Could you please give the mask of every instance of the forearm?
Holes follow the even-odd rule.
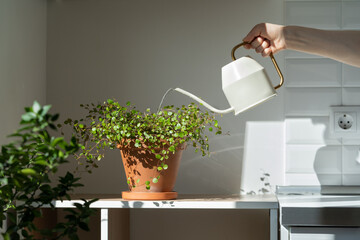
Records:
[[[295,26],[287,26],[284,28],[285,48],[288,49],[305,52],[331,58],[354,66],[360,67],[360,31],[337,31],[321,30]]]

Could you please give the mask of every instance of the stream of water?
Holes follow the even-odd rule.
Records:
[[[169,89],[165,92],[165,93],[162,98],[159,106],[157,111],[158,113],[161,109],[161,107],[165,98],[169,92],[174,90],[175,89],[171,88]]]

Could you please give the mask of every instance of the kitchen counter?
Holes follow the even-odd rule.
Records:
[[[278,192],[277,196],[279,203],[279,218],[281,233],[280,232],[281,240],[289,239],[290,234],[290,239],[310,239],[317,234],[319,235],[336,237],[332,239],[347,239],[346,235],[351,237],[360,234],[359,228],[360,226],[360,195],[334,195],[336,194],[327,195],[321,194],[321,187],[306,187],[300,186],[298,187],[278,187]]]
[[[294,207],[311,208],[327,208],[331,207],[354,208],[360,208],[360,196],[356,195],[331,195],[309,194],[305,194],[303,195],[278,195],[278,198],[280,206],[286,208]]]

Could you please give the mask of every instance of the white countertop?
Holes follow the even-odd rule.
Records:
[[[85,199],[89,200],[95,198],[99,198],[99,200],[90,205],[93,208],[147,208],[178,209],[278,209],[278,201],[275,195],[268,194],[262,195],[179,195],[178,199],[174,200],[158,201],[131,201],[123,200],[120,195],[91,195],[76,195],[72,196],[72,200],[56,201],[54,203],[55,207],[60,208],[64,208],[73,207],[74,202],[82,203],[81,199]]]
[[[319,208],[330,207],[360,207],[360,195],[331,195],[309,194],[304,195],[277,195],[280,207],[302,207],[315,208],[315,207]]]
[[[277,196],[279,203],[280,207],[298,207],[311,208],[344,207],[360,207],[360,195],[352,194],[324,194],[324,187],[316,186],[278,186],[278,192]],[[325,189],[327,193],[331,187],[330,187],[326,186]],[[336,191],[342,193],[338,186]],[[358,186],[354,191],[359,188]]]

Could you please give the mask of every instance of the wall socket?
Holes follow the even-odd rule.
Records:
[[[329,127],[330,133],[330,137],[339,138],[345,138],[351,139],[360,138],[360,127],[359,129],[360,123],[360,106],[332,106],[330,113],[330,122]]]

